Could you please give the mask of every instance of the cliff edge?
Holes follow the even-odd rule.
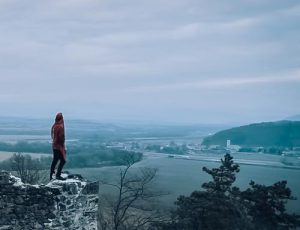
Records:
[[[27,230],[36,229],[59,230],[64,229],[75,230],[93,230],[97,229],[97,216],[98,202],[99,182],[90,182],[86,180],[79,175],[64,175],[67,179],[64,181],[54,180],[45,185],[31,185],[22,183],[20,178],[14,176],[10,173],[6,171],[0,171],[0,230]]]

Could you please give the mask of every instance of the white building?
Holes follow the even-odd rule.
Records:
[[[227,148],[231,145],[231,140],[227,140],[227,146],[226,144]]]
[[[231,144],[231,140],[227,140],[227,149],[231,151],[232,152],[236,152],[240,150],[242,148],[238,145],[233,145]]]

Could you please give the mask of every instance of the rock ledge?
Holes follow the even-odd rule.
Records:
[[[79,175],[72,175],[66,174],[62,176],[67,178],[65,181],[53,180],[46,185],[31,185],[22,183],[20,178],[16,177],[5,171],[0,171],[0,230],[19,230],[44,229],[59,230],[64,229],[75,230],[92,230],[97,229],[98,190],[99,186],[98,182],[90,182],[86,180]]]

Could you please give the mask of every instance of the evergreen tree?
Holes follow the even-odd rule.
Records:
[[[207,192],[212,193],[220,193],[227,194],[231,193],[232,189],[236,189],[234,188],[236,187],[232,188],[232,184],[234,183],[236,179],[236,175],[239,171],[239,165],[233,162],[233,158],[230,154],[226,154],[222,160],[221,158],[221,166],[218,168],[209,169],[205,167],[203,167],[203,171],[207,173],[212,176],[213,180],[209,182],[203,184],[202,186]]]
[[[236,230],[240,229],[247,230],[277,230],[294,229],[300,226],[300,216],[293,214],[287,214],[285,206],[288,200],[294,199],[291,195],[291,191],[287,186],[287,181],[282,181],[278,182],[271,186],[257,184],[252,181],[249,188],[243,192],[237,187],[232,186],[236,179],[236,175],[239,171],[239,165],[233,162],[233,157],[227,154],[221,160],[221,164],[219,168],[207,169],[205,166],[202,170],[212,176],[212,180],[202,185],[203,191],[195,191],[189,196],[180,196],[175,203],[178,207],[173,214],[173,218],[171,223],[156,224],[155,229],[172,230],[199,230],[203,229],[208,230]]]
[[[295,199],[291,194],[291,190],[287,186],[287,181],[280,181],[270,186],[263,185],[257,184],[253,181],[249,182],[251,187],[241,193],[241,200],[243,201],[249,215],[252,219],[252,221],[256,228],[261,229],[293,229],[300,225],[300,216],[293,214],[287,214],[285,206],[287,201]]]

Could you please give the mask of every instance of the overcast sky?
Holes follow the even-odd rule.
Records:
[[[54,117],[55,113],[59,111],[63,112],[66,118],[79,118],[106,121],[122,120],[127,121],[220,123],[268,121],[275,120],[300,113],[300,0],[239,0],[223,1],[201,0],[31,0],[0,0],[0,116]]]

